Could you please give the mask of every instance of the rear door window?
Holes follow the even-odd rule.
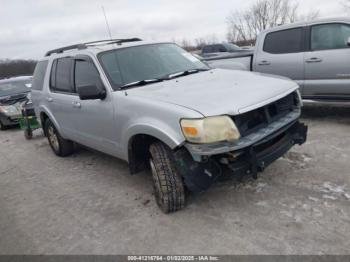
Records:
[[[295,29],[291,29],[280,31],[274,32],[267,34],[265,38],[263,50],[268,53],[275,54],[295,53],[304,51],[302,50],[302,45],[303,29],[301,28],[293,28]]]
[[[50,80],[50,84],[51,90],[59,92],[72,93],[73,93],[73,90],[71,80],[72,75],[71,75],[73,62],[72,58],[61,58],[54,61],[52,68]]]

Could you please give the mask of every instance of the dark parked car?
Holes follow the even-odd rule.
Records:
[[[22,76],[24,77],[19,77],[1,80],[0,81],[0,129],[3,130],[9,126],[18,125],[21,114],[21,110],[22,104],[27,98],[30,92],[31,82],[32,77],[28,76]]]
[[[202,48],[201,56],[204,57],[213,57],[225,55],[230,55],[235,54],[240,55],[245,54],[243,55],[251,54],[254,52],[252,50],[240,48],[240,47],[231,43],[223,43],[221,44],[217,44],[207,45]]]

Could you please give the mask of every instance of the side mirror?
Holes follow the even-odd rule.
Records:
[[[347,45],[350,46],[350,36],[347,40]]]
[[[106,92],[105,90],[100,88],[95,85],[87,85],[89,86],[85,86],[77,87],[77,92],[81,100],[91,100],[100,99],[102,100],[106,98]]]

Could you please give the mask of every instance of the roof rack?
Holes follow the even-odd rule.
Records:
[[[58,53],[62,53],[65,51],[77,49],[80,50],[85,49],[89,46],[96,46],[100,44],[100,45],[115,44],[121,45],[121,44],[126,42],[130,42],[143,41],[139,38],[131,38],[127,39],[111,39],[101,40],[89,42],[78,44],[67,46],[51,50],[46,53],[45,56],[49,56],[52,54]]]

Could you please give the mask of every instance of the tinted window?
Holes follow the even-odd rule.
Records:
[[[347,48],[349,47],[347,43],[350,36],[350,26],[343,24],[325,24],[321,25],[313,26],[311,32],[311,49],[314,50],[339,49],[342,48]]]
[[[296,29],[292,29],[281,31],[275,32],[267,34],[267,35],[265,39],[263,51],[274,54],[291,53],[301,52],[302,50],[302,28],[294,28]]]
[[[54,60],[52,65],[50,77],[50,87],[51,89],[55,89],[56,81],[56,74],[57,64],[57,60]]]
[[[51,88],[56,91],[65,92],[72,92],[71,78],[72,60],[71,58],[60,58],[62,59],[57,59],[57,62],[53,64],[51,75]]]
[[[203,48],[202,52],[205,53],[212,53],[213,51],[213,46],[207,46],[203,47]]]
[[[216,45],[215,48],[215,52],[227,52],[227,50],[225,46],[223,45]]]
[[[44,80],[48,63],[48,61],[41,61],[39,62],[38,62],[35,68],[33,77],[32,82],[32,87],[30,87],[34,90],[42,90],[43,88]]]
[[[76,88],[80,88],[86,86],[93,86],[91,85],[100,86],[101,82],[99,74],[97,70],[94,66],[94,65],[86,61],[81,61],[77,60],[75,64],[75,76],[74,80]]]
[[[227,50],[225,46],[224,45],[216,44],[217,45],[212,45],[204,47],[203,49],[203,53],[214,53],[223,52],[227,52]]]

